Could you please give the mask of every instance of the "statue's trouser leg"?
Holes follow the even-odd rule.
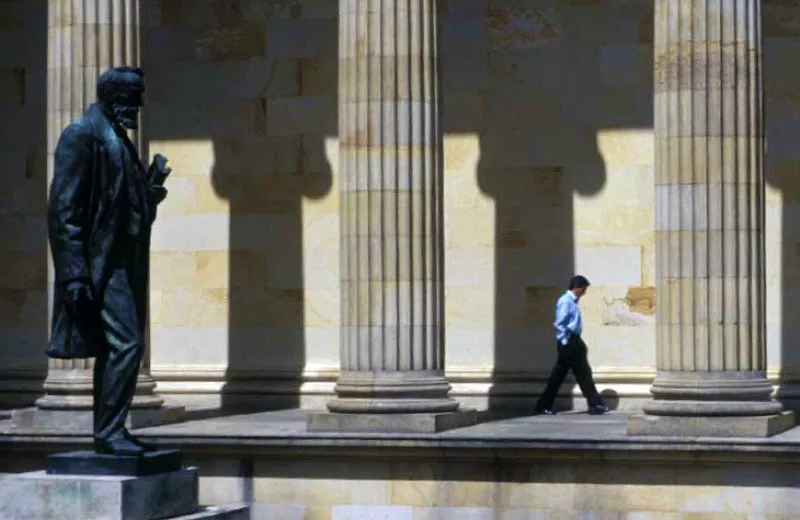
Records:
[[[103,307],[101,316],[108,351],[97,358],[95,366],[95,416],[94,435],[96,440],[108,440],[122,435],[126,418],[130,410],[136,387],[137,378],[144,351],[144,343],[135,302],[128,276],[125,267],[113,270],[103,295]]]

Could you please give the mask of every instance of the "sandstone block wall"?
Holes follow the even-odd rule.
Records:
[[[579,1],[452,0],[440,2],[445,185],[446,361],[458,395],[484,395],[492,375],[501,381],[494,392],[532,393],[553,360],[552,305],[573,272],[585,273],[594,285],[582,303],[593,365],[602,387],[626,395],[645,395],[655,366],[652,92],[652,4],[651,0]],[[339,261],[337,125],[338,6],[335,0],[142,0],[145,22],[143,54],[148,76],[147,134],[151,152],[169,156],[174,172],[153,240],[151,311],[152,371],[163,392],[216,393],[224,388],[228,400],[240,393],[329,393],[339,362]],[[35,384],[44,372],[42,348],[46,335],[46,246],[44,228],[45,1],[12,0],[0,3],[0,235],[0,390]],[[800,291],[800,89],[800,75],[794,59],[800,49],[800,6],[794,1],[764,1],[765,67],[768,135],[767,196],[768,355],[772,373],[793,381],[800,359],[792,345],[800,318],[794,298]]]

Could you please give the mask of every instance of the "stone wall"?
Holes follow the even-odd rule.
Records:
[[[714,454],[669,452],[669,459],[661,450],[624,452],[537,450],[518,449],[504,455],[477,453],[443,456],[440,450],[424,450],[404,456],[373,450],[347,456],[334,455],[333,446],[324,455],[273,451],[267,455],[226,454],[216,449],[214,455],[189,455],[186,463],[199,467],[200,475],[200,504],[249,503],[253,520],[276,518],[283,520],[535,520],[541,519],[658,520],[788,520],[797,517],[796,511],[800,501],[800,478],[794,468],[796,454],[773,454],[748,447],[749,453],[722,450]],[[40,470],[44,455],[26,452],[25,446],[18,446],[4,458],[0,474]]]
[[[602,387],[626,397],[645,396],[654,366],[654,256],[652,98],[652,0],[577,1],[442,0],[441,55],[445,142],[446,308],[447,369],[458,395],[482,405],[493,375],[492,400],[534,393],[553,360],[551,329],[553,303],[574,271],[587,275],[594,285],[582,303],[591,358]],[[153,240],[151,311],[152,371],[164,393],[223,395],[223,401],[240,402],[244,395],[284,395],[293,404],[301,387],[306,396],[329,393],[339,363],[339,267],[337,134],[337,2],[333,0],[142,0],[145,22],[144,61],[148,76],[147,132],[151,152],[169,156],[174,172]],[[46,313],[45,175],[43,166],[45,58],[43,0],[0,2],[0,103],[6,116],[0,122],[0,264],[0,389],[36,383],[43,375]],[[767,211],[768,345],[770,367],[793,381],[800,359],[791,347],[799,317],[793,303],[800,291],[800,180],[800,99],[800,77],[793,59],[800,47],[800,5],[796,0],[764,1],[765,77],[767,82],[768,178]]]
[[[502,392],[532,392],[531,373],[544,378],[554,360],[553,305],[574,272],[585,274],[594,285],[582,302],[586,338],[599,380],[613,373],[620,383],[646,383],[654,365],[654,280],[651,2],[453,2],[443,18],[443,94],[447,150],[445,179],[448,367],[464,376],[491,371],[505,384],[494,386],[495,401],[502,401]]]
[[[155,377],[163,379],[205,379],[218,386],[226,377],[234,382],[226,386],[225,398],[240,391],[296,393],[302,371],[323,372],[338,368],[338,191],[331,169],[331,147],[337,132],[337,52],[338,8],[336,2],[232,1],[147,1],[144,61],[148,68],[149,135],[152,152],[167,155],[174,170],[169,201],[165,201],[153,239],[152,294],[152,364]],[[187,390],[185,382],[174,385]]]
[[[246,460],[247,465],[238,462],[201,459],[200,499],[208,503],[250,502],[253,518],[277,517],[288,520],[352,520],[371,519],[394,520],[535,520],[543,519],[656,520],[784,520],[795,518],[800,496],[797,477],[787,464],[763,459],[757,463],[743,463],[739,460],[713,463],[658,462],[643,460],[604,460],[587,455],[583,458],[504,461],[467,461],[454,458],[446,462],[433,462],[429,459],[400,461],[339,459],[307,460],[273,458]]]

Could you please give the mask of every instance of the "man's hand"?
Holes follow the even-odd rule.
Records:
[[[64,301],[67,312],[74,318],[80,318],[86,313],[92,312],[94,308],[94,298],[90,284],[88,280],[75,280],[67,283],[65,290]]]
[[[151,165],[149,170],[151,183],[155,186],[162,186],[167,177],[171,172],[171,168],[167,166],[167,160],[162,154],[156,154]]]

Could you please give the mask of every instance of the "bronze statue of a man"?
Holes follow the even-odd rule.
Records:
[[[55,271],[51,338],[47,347],[47,355],[54,358],[71,359],[95,357],[94,380],[94,443],[96,452],[120,455],[142,455],[148,448],[127,432],[125,421],[130,410],[144,349],[148,282],[150,233],[157,206],[167,195],[162,183],[170,172],[163,157],[158,154],[146,172],[125,129],[135,129],[145,90],[143,72],[140,68],[116,67],[101,74],[97,82],[97,102],[89,107],[84,116],[64,129],[56,146],[48,206],[48,231]]]

